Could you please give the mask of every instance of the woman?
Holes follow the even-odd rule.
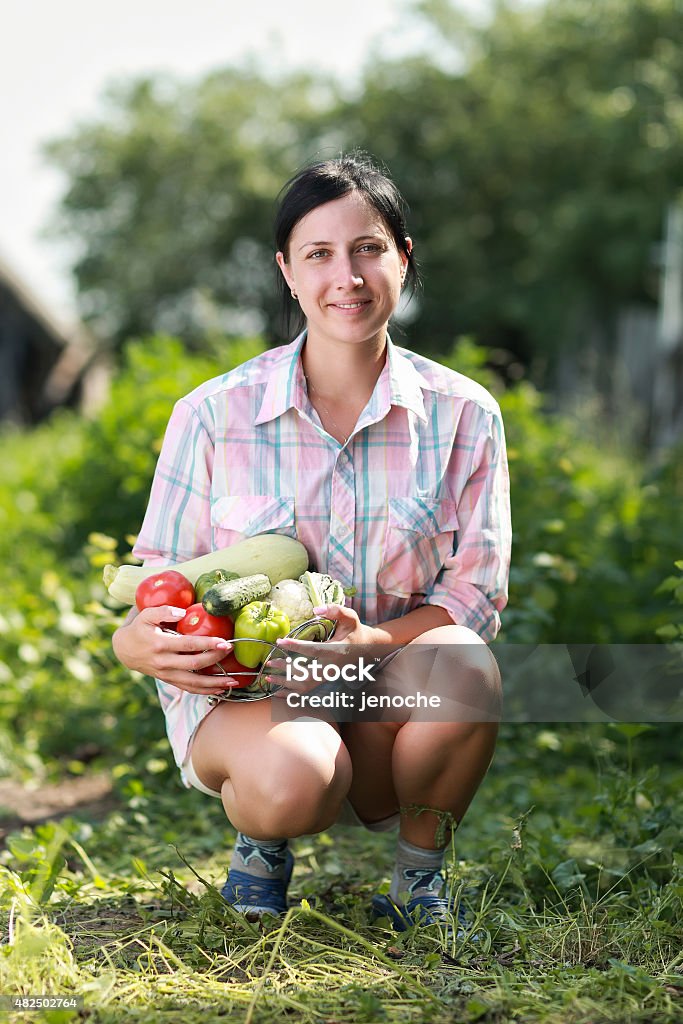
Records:
[[[388,916],[396,928],[448,918],[452,910],[442,892],[445,845],[440,819],[460,822],[492,759],[496,736],[501,680],[486,643],[496,635],[506,598],[510,542],[508,482],[502,421],[496,401],[474,381],[390,342],[387,331],[405,284],[417,282],[412,243],[405,229],[402,200],[393,183],[364,157],[346,157],[305,168],[284,189],[276,222],[277,260],[286,302],[299,308],[306,329],[291,344],[272,350],[201,386],[176,404],[166,434],[135,554],[151,566],[179,562],[257,533],[275,531],[295,536],[306,545],[312,566],[358,589],[350,607],[317,609],[338,622],[333,642],[315,647],[316,658],[339,658],[338,651],[382,658],[376,681],[381,690],[390,671],[395,684],[421,688],[433,671],[456,712],[430,718],[424,713],[391,713],[388,720],[337,723],[308,715],[280,700],[274,717],[272,701],[208,703],[207,697],[226,688],[205,672],[232,648],[222,640],[173,635],[159,626],[181,612],[168,607],[133,614],[114,636],[114,650],[124,665],[156,677],[170,740],[185,783],[220,798],[238,836],[223,894],[232,905],[249,916],[284,911],[293,862],[287,839],[324,830],[341,818],[377,830],[400,826],[390,892],[371,901],[374,916]]]

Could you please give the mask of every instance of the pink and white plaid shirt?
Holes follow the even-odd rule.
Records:
[[[488,642],[495,637],[506,600],[511,541],[509,486],[503,426],[498,404],[483,387],[466,377],[387,340],[387,360],[370,399],[345,446],[327,434],[309,400],[300,355],[306,332],[289,345],[275,348],[200,386],[176,404],[169,422],[154,477],[149,504],[133,554],[150,566],[183,561],[259,533],[277,532],[298,538],[308,550],[310,566],[358,589],[350,603],[363,621],[372,625],[404,615],[422,603],[445,607],[454,622],[471,628]],[[192,734],[211,707],[205,697],[156,681],[176,762],[182,766]]]

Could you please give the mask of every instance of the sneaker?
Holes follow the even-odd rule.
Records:
[[[278,916],[284,914],[287,909],[287,890],[293,870],[294,858],[291,851],[287,850],[286,855],[284,876],[271,879],[258,876],[238,870],[229,870],[227,880],[221,891],[222,897],[239,913],[244,914],[248,920],[256,920],[267,914]]]
[[[430,895],[413,897],[406,905],[396,902],[388,895],[376,895],[372,898],[371,909],[373,921],[385,917],[389,919],[394,930],[402,932],[415,925],[426,927],[433,924],[445,925],[448,932],[452,931],[454,920],[454,906],[447,898]],[[457,936],[461,940],[468,931],[469,923],[464,907],[459,903],[456,916],[458,925]]]

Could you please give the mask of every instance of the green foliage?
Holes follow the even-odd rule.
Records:
[[[141,758],[142,764],[167,749],[152,682],[125,670],[113,656],[110,637],[119,620],[119,611],[108,598],[101,581],[102,565],[127,555],[143,515],[163,433],[174,402],[205,379],[229,369],[261,351],[261,342],[248,339],[226,345],[222,361],[187,356],[178,340],[157,337],[128,347],[125,366],[113,383],[109,400],[92,422],[67,413],[26,434],[5,433],[5,473],[0,492],[0,561],[4,600],[0,620],[0,771],[44,772],[56,757],[77,773],[83,770],[83,757]],[[69,728],[63,728],[66,708]]]
[[[611,334],[615,309],[624,302],[652,300],[657,283],[651,267],[651,246],[660,236],[664,205],[681,189],[680,68],[675,55],[683,26],[676,1],[631,0],[592,4],[584,0],[552,0],[541,4],[501,3],[485,26],[476,29],[449,3],[427,0],[417,6],[440,36],[433,52],[443,56],[372,65],[356,103],[342,111],[350,138],[378,153],[403,185],[411,210],[411,226],[428,287],[417,327],[420,336],[433,338],[439,351],[446,349],[453,329],[472,332],[485,344],[502,345],[544,363],[561,347],[580,351],[589,322],[596,320]]]
[[[83,317],[118,348],[130,337],[172,331],[191,344],[205,344],[206,337],[243,333],[245,321],[260,327],[275,320],[274,265],[271,236],[275,195],[295,169],[303,153],[319,143],[335,92],[323,81],[296,74],[274,81],[250,67],[213,72],[199,83],[185,86],[168,78],[146,78],[110,88],[102,120],[79,126],[71,136],[47,146],[49,155],[65,174],[69,183],[53,230],[80,238],[83,244],[74,268]]]
[[[109,401],[88,427],[81,451],[63,468],[62,485],[70,500],[68,551],[75,555],[94,528],[119,540],[139,528],[166,425],[175,401],[204,381],[225,372],[263,351],[262,343],[255,338],[223,343],[223,353],[212,358],[195,354],[189,357],[178,339],[156,337],[127,346],[125,366],[113,382]]]
[[[526,379],[506,389],[486,365],[487,353],[465,338],[441,361],[485,384],[499,399],[505,425],[510,469],[513,522],[513,543],[509,607],[504,611],[501,640],[523,643],[651,643],[670,615],[661,591],[656,592],[666,566],[672,563],[680,552],[680,508],[683,499],[683,461],[680,449],[673,449],[660,464],[643,465],[635,453],[619,445],[619,440],[587,409],[584,417],[553,414],[545,408],[545,397]]]
[[[214,73],[195,85],[148,78],[111,91],[100,118],[83,124],[48,150],[68,181],[59,216],[59,230],[80,245],[75,269],[84,317],[118,347],[130,335],[171,330],[198,345],[208,333],[238,333],[245,316],[261,318],[267,338],[280,338],[274,299],[271,229],[274,199],[283,183],[305,162],[363,146],[388,166],[411,206],[409,226],[428,287],[415,306],[414,332],[439,352],[449,351],[454,333],[471,332],[484,344],[509,348],[541,372],[562,348],[578,355],[596,326],[612,340],[616,310],[624,305],[654,301],[658,288],[651,247],[660,240],[665,207],[683,188],[680,49],[683,27],[678,0],[548,0],[543,4],[498,3],[486,25],[475,29],[456,6],[443,0],[415,3],[412,17],[438,37],[427,55],[389,60],[378,49],[355,92],[300,74],[274,78],[268,68],[233,68]]]
[[[658,593],[672,595],[672,602],[683,606],[683,560],[679,560],[674,564],[679,574],[666,577],[659,586]],[[678,621],[667,623],[657,630],[657,634],[665,641],[683,643],[683,621],[680,621],[683,617],[679,612]]]

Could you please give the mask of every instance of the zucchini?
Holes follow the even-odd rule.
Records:
[[[231,546],[190,560],[172,565],[194,584],[200,575],[215,569],[223,569],[243,577],[258,573],[266,574],[273,585],[285,579],[296,579],[308,568],[308,554],[304,545],[294,538],[282,534],[266,533],[250,537]],[[143,579],[160,571],[163,566],[123,565],[119,567],[108,565],[104,568],[103,576],[105,586],[112,597],[123,604],[133,605],[137,587]]]
[[[202,600],[202,604],[205,610],[215,616],[228,615],[238,611],[251,602],[260,600],[269,594],[271,587],[271,580],[264,574],[255,574],[244,578],[225,581],[214,585],[207,591]]]

